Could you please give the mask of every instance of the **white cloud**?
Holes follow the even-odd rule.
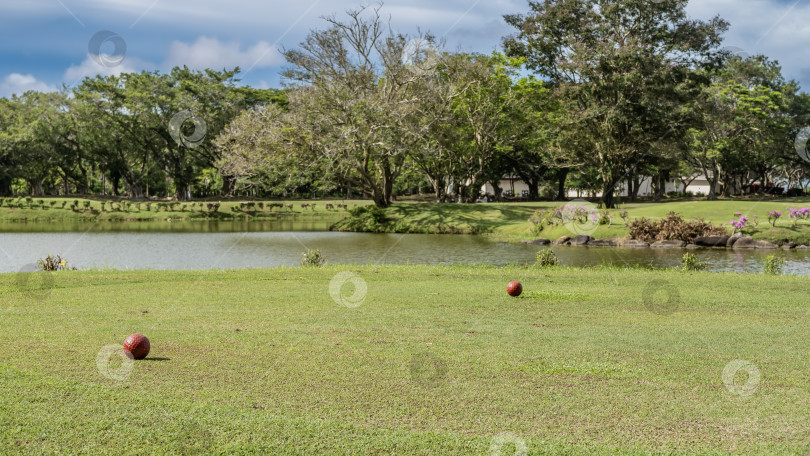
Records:
[[[168,54],[164,64],[166,68],[184,65],[194,69],[218,69],[239,66],[244,71],[254,67],[263,68],[281,64],[284,60],[278,48],[264,41],[260,41],[251,47],[242,51],[239,41],[222,42],[215,38],[201,36],[192,44],[175,41],[170,44]]]
[[[136,58],[126,58],[119,64],[115,66],[106,66],[98,63],[89,55],[78,65],[71,65],[65,72],[63,77],[66,84],[73,85],[80,83],[86,77],[93,77],[97,75],[105,75],[103,76],[117,75],[124,73],[141,72],[139,71],[156,68],[154,65]]]
[[[0,83],[0,96],[7,97],[13,94],[20,95],[29,90],[47,92],[56,91],[57,87],[48,84],[35,78],[32,74],[25,74],[13,73],[6,76]]]

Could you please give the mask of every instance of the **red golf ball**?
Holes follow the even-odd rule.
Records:
[[[132,334],[125,339],[123,346],[124,350],[131,353],[134,359],[144,359],[149,354],[150,348],[150,342],[147,337],[141,334]]]
[[[507,288],[507,292],[510,296],[517,297],[521,295],[522,291],[522,286],[520,282],[516,281],[513,281],[508,284]]]

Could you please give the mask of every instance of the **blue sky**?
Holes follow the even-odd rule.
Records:
[[[0,97],[28,90],[52,90],[64,84],[73,85],[86,76],[144,70],[166,70],[182,64],[201,69],[241,66],[243,82],[260,87],[279,87],[279,71],[285,65],[278,49],[295,47],[311,28],[324,25],[320,17],[359,6],[362,0],[309,0],[289,1],[227,0],[4,0],[0,12]],[[731,29],[726,35],[726,45],[740,48],[751,54],[762,53],[781,62],[786,78],[799,80],[807,92],[810,88],[810,0],[692,0],[687,8],[693,18],[708,18],[717,14],[731,22]],[[501,38],[512,31],[501,18],[505,14],[528,12],[527,0],[387,0],[383,9],[397,31],[412,33],[420,29],[445,38],[447,48],[455,50],[490,52],[500,47]],[[98,64],[88,54],[88,43],[100,31],[110,31],[121,37],[127,46],[124,60],[116,66]],[[113,54],[113,44],[107,41],[100,50]]]

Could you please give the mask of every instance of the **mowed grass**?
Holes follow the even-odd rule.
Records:
[[[372,454],[513,455],[524,441],[529,454],[802,454],[810,441],[810,357],[807,277],[606,269],[533,269],[522,267],[367,266],[202,272],[100,271],[0,275],[0,452],[10,454]],[[125,380],[106,379],[96,364],[99,350],[136,332],[147,334],[153,346],[148,359],[136,362]],[[724,383],[723,369],[734,360],[748,360],[762,375],[750,397],[733,394],[750,380],[740,372],[729,390]],[[338,306],[329,291],[335,277],[351,277],[341,294],[352,307]],[[525,287],[521,299],[506,296],[505,285],[519,279]],[[365,300],[353,300],[364,287]],[[513,442],[494,452],[501,441]]]
[[[267,218],[271,219],[307,216],[327,216],[338,220],[348,215],[348,209],[337,208],[337,204],[345,204],[350,208],[372,204],[368,200],[256,200],[252,199],[219,201],[220,206],[218,210],[212,211],[207,208],[207,204],[218,202],[205,200],[185,201],[109,199],[103,197],[85,198],[60,197],[56,198],[33,198],[30,202],[23,198],[0,198],[0,221],[26,221],[59,222],[74,220],[111,221],[126,221],[207,220],[229,220],[245,218]],[[264,207],[241,208],[241,204],[247,202],[262,203]],[[267,206],[273,203],[280,203],[286,206],[281,208]],[[74,202],[78,202],[78,208],[74,210],[70,207]],[[325,208],[327,204],[333,205],[330,209]],[[130,203],[128,207],[123,206],[124,202]]]
[[[758,238],[779,242],[789,239],[802,243],[810,243],[810,221],[802,219],[794,229],[788,217],[790,207],[800,208],[810,206],[810,198],[784,198],[764,197],[760,199],[735,199],[708,201],[702,199],[649,202],[626,203],[619,206],[628,211],[628,220],[644,217],[659,219],[674,211],[686,219],[699,218],[712,222],[717,225],[728,225],[737,212],[750,218],[746,233]],[[531,224],[528,220],[536,210],[546,210],[566,204],[579,205],[582,201],[567,202],[503,203],[469,204],[441,204],[425,203],[396,205],[389,210],[389,215],[395,220],[416,226],[431,225],[440,225],[462,227],[479,226],[496,238],[507,240],[521,240],[537,238],[531,232]],[[600,225],[587,233],[597,238],[621,238],[629,236],[625,222],[619,215],[620,209],[610,210],[613,221],[612,226]],[[560,225],[555,227],[547,227],[538,236],[553,240],[563,236],[575,235],[567,227]],[[773,210],[784,212],[775,229],[768,223],[768,213]],[[753,215],[758,217],[758,226],[754,226]]]

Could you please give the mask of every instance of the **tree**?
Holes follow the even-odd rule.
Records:
[[[627,170],[654,151],[650,146],[674,128],[682,128],[680,112],[688,97],[688,89],[695,84],[693,69],[705,64],[721,41],[720,34],[727,29],[727,23],[717,17],[707,22],[686,19],[686,0],[669,0],[661,2],[641,0],[544,0],[530,3],[531,12],[528,16],[510,15],[505,17],[507,22],[518,29],[518,34],[504,39],[507,55],[525,58],[528,67],[549,81],[564,106],[565,115],[561,123],[561,150],[575,166],[596,168],[601,182],[602,202],[608,207],[614,207],[614,192],[619,182],[625,179]]]
[[[778,68],[768,68],[771,64],[761,56],[748,59],[730,56],[723,67],[709,74],[713,84],[705,88],[690,104],[689,112],[696,121],[695,127],[688,130],[686,137],[690,144],[684,159],[694,167],[700,169],[707,178],[710,187],[708,199],[717,199],[716,188],[723,181],[723,195],[730,191],[733,176],[738,176],[741,181],[752,172],[765,181],[768,172],[776,165],[776,152],[785,145],[782,139],[787,136],[786,106],[780,90],[784,84]],[[753,73],[759,73],[760,77],[752,77]],[[746,182],[740,182],[738,186],[743,186]]]
[[[285,57],[293,67],[284,74],[292,84],[289,94],[289,109],[299,115],[297,127],[305,130],[310,139],[309,150],[315,154],[304,158],[299,166],[307,166],[323,158],[331,165],[331,173],[345,184],[361,189],[380,207],[389,206],[392,202],[394,183],[403,170],[412,137],[403,132],[413,109],[418,79],[428,76],[432,71],[414,71],[403,56],[408,55],[408,36],[387,32],[380,17],[379,8],[364,8],[347,12],[348,20],[342,21],[333,16],[325,18],[329,25],[328,29],[311,31],[299,49],[285,52]]]

